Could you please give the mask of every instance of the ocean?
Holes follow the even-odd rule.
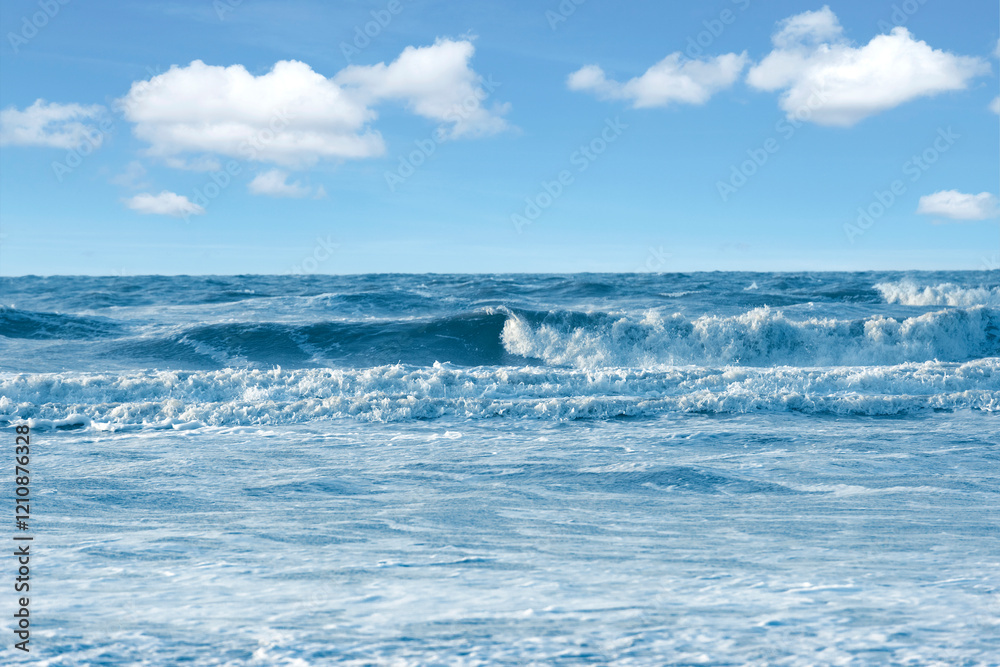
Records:
[[[15,426],[31,427],[31,653],[16,652],[13,602],[4,603],[5,659],[48,665],[998,665],[1000,661],[1000,277],[996,272],[132,277],[0,278],[0,418],[6,498],[13,498]],[[6,556],[4,588],[13,580],[14,558]]]

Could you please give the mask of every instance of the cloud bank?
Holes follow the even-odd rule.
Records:
[[[971,78],[991,72],[989,64],[983,59],[956,55],[931,48],[926,42],[915,40],[906,28],[896,27],[887,35],[878,35],[862,47],[853,47],[843,36],[843,30],[833,12],[826,5],[821,10],[803,13],[786,19],[771,38],[775,48],[759,63],[748,70],[747,81],[749,85],[763,91],[782,91],[779,106],[791,116],[801,109],[810,108],[813,123],[834,126],[851,126],[865,118],[918,98],[966,88]]]
[[[0,144],[7,145],[42,146],[70,150],[89,142],[96,148],[102,143],[103,137],[94,122],[105,114],[106,109],[100,105],[90,105],[47,103],[39,98],[30,106],[22,110],[12,107],[0,111]]]
[[[921,197],[918,204],[917,214],[940,216],[956,220],[983,220],[997,217],[1000,213],[996,196],[987,192],[976,194],[968,194],[953,190],[945,190]]]
[[[200,215],[206,213],[204,208],[192,202],[185,196],[164,190],[157,195],[146,193],[139,194],[126,201],[127,207],[142,214],[165,215],[175,217],[187,217],[191,215]]]
[[[453,138],[493,134],[508,129],[508,124],[501,116],[509,108],[505,105],[482,106],[488,92],[481,84],[482,77],[468,66],[475,49],[470,41],[439,40],[433,46],[420,48],[407,46],[399,57],[389,65],[382,63],[370,66],[349,66],[335,76],[333,80],[351,95],[366,105],[373,105],[385,100],[393,100],[405,104],[413,113],[451,126],[449,136]]]
[[[487,109],[481,79],[469,66],[475,50],[471,42],[440,39],[428,47],[407,47],[391,65],[350,66],[329,79],[301,61],[278,61],[269,72],[256,76],[241,65],[215,66],[197,60],[184,67],[177,66],[146,81],[135,82],[118,104],[127,119],[134,124],[134,134],[149,144],[148,153],[178,166],[196,164],[207,156],[220,155],[293,167],[309,166],[323,159],[358,159],[381,155],[386,150],[382,136],[372,125],[377,118],[375,106],[389,101],[403,104],[414,113],[447,124],[451,138],[495,133],[507,128],[502,105]]]
[[[712,95],[733,85],[742,71],[747,61],[746,53],[739,54],[731,53],[707,59],[688,60],[681,52],[674,52],[648,69],[644,74],[623,83],[608,78],[602,68],[596,65],[587,65],[569,76],[567,83],[570,90],[590,93],[604,100],[626,100],[635,108],[665,107],[673,103],[700,105],[708,101]]]
[[[259,174],[249,183],[248,188],[251,194],[279,197],[301,198],[312,194],[312,189],[297,182],[289,183],[287,173],[278,169],[273,169]]]

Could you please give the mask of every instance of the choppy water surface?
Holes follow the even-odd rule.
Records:
[[[0,423],[33,426],[36,560],[35,658],[51,665],[241,664],[996,664],[1000,642],[1000,553],[997,414],[1000,410],[1000,280],[995,273],[711,274],[674,275],[32,278],[0,279]]]

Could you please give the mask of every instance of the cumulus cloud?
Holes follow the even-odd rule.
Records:
[[[206,213],[204,208],[192,202],[185,196],[164,190],[157,195],[146,193],[139,194],[126,201],[126,205],[131,209],[143,214],[165,215],[175,217],[187,217],[191,215],[200,215]]]
[[[731,86],[739,76],[745,66],[747,58],[745,52],[741,54],[730,53],[707,59],[688,60],[681,52],[674,52],[652,66],[642,75],[623,83],[608,78],[602,68],[596,65],[587,65],[569,76],[567,83],[570,90],[592,93],[603,100],[627,100],[635,108],[665,107],[672,103],[703,104],[714,94]]]
[[[468,66],[475,50],[471,42],[438,39],[433,46],[420,48],[408,46],[393,63],[368,66],[349,66],[335,76],[334,81],[366,104],[375,104],[383,100],[396,100],[402,102],[414,113],[439,122],[452,124],[448,136],[455,137],[493,134],[507,129],[508,123],[501,117],[508,109],[507,105],[482,106],[485,99],[498,84],[484,79]]]
[[[990,109],[993,113],[1000,114],[1000,96],[993,99],[989,106]]]
[[[1000,215],[996,196],[987,192],[976,194],[968,194],[953,190],[946,190],[937,192],[920,198],[918,205],[917,213],[921,214],[941,216],[956,220],[980,220],[989,219]]]
[[[784,49],[793,48],[802,44],[809,44],[816,45],[821,43],[835,40],[840,38],[843,30],[837,17],[827,5],[816,11],[810,11],[787,18],[779,24],[779,29],[772,37],[772,42],[776,47]]]
[[[278,169],[273,169],[259,174],[249,183],[248,188],[252,194],[279,197],[286,197],[299,198],[307,196],[312,193],[312,189],[302,185],[298,182],[288,183],[288,173]]]
[[[867,117],[895,107],[916,98],[965,89],[972,78],[990,72],[990,65],[984,59],[956,55],[932,48],[925,42],[914,39],[906,28],[896,27],[890,33],[876,36],[867,45],[854,47],[843,36],[843,30],[829,6],[818,10],[793,16],[782,22],[772,39],[775,48],[759,63],[748,70],[747,83],[763,91],[783,91],[779,106],[791,116],[809,110],[809,119],[821,125],[850,126]]]
[[[489,110],[482,105],[487,94],[469,63],[475,50],[469,41],[439,40],[429,47],[409,47],[390,65],[350,66],[329,79],[300,61],[278,61],[269,72],[254,76],[241,65],[213,66],[197,60],[184,67],[177,66],[146,81],[136,82],[119,104],[126,118],[133,123],[135,136],[149,143],[149,153],[181,167],[191,164],[185,156],[197,155],[199,161],[215,155],[272,163],[288,167],[307,166],[325,158],[352,159],[381,155],[385,149],[383,138],[371,125],[378,118],[374,106],[386,101],[402,102],[417,114],[448,124],[452,137],[497,132],[506,127],[501,106]]]
[[[94,122],[106,112],[102,105],[90,105],[47,103],[39,98],[30,106],[22,110],[12,107],[0,111],[0,144],[50,147],[70,150],[87,143],[97,147],[102,143],[102,136]]]
[[[197,59],[186,67],[175,66],[148,81],[135,83],[121,103],[126,119],[135,124],[134,135],[150,144],[149,154],[171,160],[172,166],[184,168],[187,163],[178,157],[188,153],[214,154],[286,164],[313,163],[323,157],[367,157],[383,151],[382,137],[365,127],[375,117],[375,113],[347,95],[335,84],[304,63],[296,61],[280,61],[266,74],[254,76],[241,65],[225,67],[208,65]]]

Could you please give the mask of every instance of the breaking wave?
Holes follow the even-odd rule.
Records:
[[[793,368],[708,368],[680,367],[657,371],[626,369],[586,370],[527,367],[465,369],[439,363],[425,369],[396,365],[357,370],[342,369],[178,371],[146,371],[122,374],[0,374],[0,423],[26,419],[37,428],[85,427],[112,430],[136,428],[180,428],[297,423],[320,419],[349,418],[365,421],[397,421],[455,416],[480,419],[514,417],[564,420],[651,416],[668,412],[735,414],[754,412],[796,412],[838,415],[904,415],[937,410],[1000,411],[1000,360],[992,359],[964,363],[926,362],[887,367]]]
[[[637,314],[559,310],[541,311],[493,307],[436,318],[365,321],[323,321],[301,324],[278,322],[228,322],[165,327],[154,331],[134,331],[126,321],[0,309],[0,335],[9,339],[89,341],[96,365],[101,359],[130,360],[136,366],[205,370],[231,367],[286,368],[367,367],[395,364],[427,366],[437,362],[468,366],[520,366],[538,364],[585,369],[622,368],[646,369],[680,365],[803,366],[891,365],[935,360],[957,362],[1000,356],[1000,309],[979,305],[966,308],[950,308],[902,319],[879,315],[853,319],[793,316],[764,306],[733,316],[707,315],[696,317],[658,311]]]
[[[989,288],[983,287],[965,287],[952,283],[943,283],[931,286],[920,286],[910,281],[877,283],[875,288],[887,303],[911,306],[941,306],[966,307],[979,305],[1000,307],[1000,287]]]
[[[1000,310],[979,306],[966,309],[945,310],[905,319],[877,316],[853,320],[824,318],[792,319],[782,312],[763,307],[733,317],[705,316],[692,319],[679,314],[663,316],[652,311],[643,317],[554,313],[540,320],[514,314],[506,321],[502,335],[507,351],[521,356],[542,359],[545,363],[583,368],[612,367],[648,368],[657,366],[694,364],[763,366],[776,365],[812,366],[831,365],[885,365],[934,360],[957,362],[1000,355]]]
[[[939,273],[929,274],[790,274],[511,276],[232,277],[0,279],[10,306],[0,307],[0,370],[0,418],[0,422],[27,419],[40,428],[146,429],[293,423],[344,418],[371,421],[415,420],[451,416],[479,419],[518,417],[561,420],[651,416],[671,412],[726,414],[785,411],[838,415],[904,415],[936,410],[1000,411],[1000,290],[991,274]]]

